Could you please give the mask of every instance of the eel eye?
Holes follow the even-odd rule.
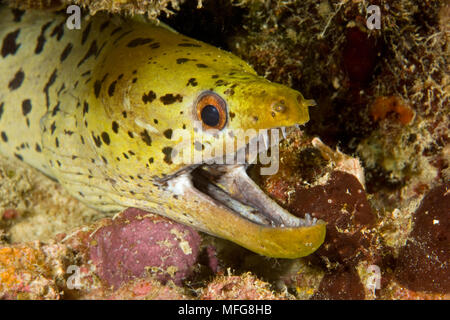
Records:
[[[226,103],[220,96],[215,93],[211,92],[205,92],[199,96],[196,106],[197,114],[198,119],[202,121],[203,127],[206,129],[215,129],[219,130],[223,129],[227,121],[227,116]]]

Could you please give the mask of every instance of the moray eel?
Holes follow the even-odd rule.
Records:
[[[292,215],[267,196],[246,173],[250,161],[239,164],[218,164],[211,160],[219,158],[211,150],[226,143],[235,147],[232,151],[227,150],[222,157],[234,157],[254,140],[240,139],[238,132],[286,128],[307,122],[309,102],[298,92],[282,85],[272,83],[261,77],[246,63],[234,55],[166,28],[136,19],[124,19],[99,15],[83,18],[80,30],[66,28],[67,15],[29,11],[19,11],[0,6],[0,153],[26,162],[60,183],[75,197],[89,206],[105,212],[115,213],[131,206],[159,214],[207,233],[230,240],[261,255],[283,258],[296,258],[311,254],[323,243],[325,235],[325,223],[311,218],[301,219]],[[189,151],[200,153],[202,160],[175,161]],[[268,133],[256,137],[267,139]],[[186,137],[193,137],[192,141],[186,143]]]

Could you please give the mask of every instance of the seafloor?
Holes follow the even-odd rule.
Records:
[[[176,1],[78,0],[61,2],[53,0],[30,1],[11,0],[10,5],[23,9],[58,10],[70,3],[81,4],[93,14],[102,10],[120,14],[146,14],[153,19],[160,19],[182,33],[228,50],[249,62],[259,74],[272,81],[285,84],[316,100],[317,106],[310,109],[311,120],[299,131],[292,131],[280,147],[280,170],[275,176],[253,177],[265,191],[281,205],[300,217],[310,212],[327,222],[327,235],[324,244],[310,257],[292,260],[265,258],[229,242],[206,235],[163,218],[131,208],[111,220],[69,196],[61,186],[24,164],[0,157],[0,298],[13,299],[450,299],[450,220],[449,69],[450,1],[417,0],[385,1],[242,0]],[[381,11],[381,28],[369,30],[366,24],[368,5],[377,5]],[[153,244],[144,241],[151,233],[161,239]],[[124,258],[127,249],[135,253]]]

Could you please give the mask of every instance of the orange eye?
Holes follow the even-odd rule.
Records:
[[[219,130],[223,129],[226,124],[227,120],[227,116],[226,103],[220,96],[215,93],[209,91],[202,93],[198,99],[196,106],[197,115],[198,119],[202,121],[203,127],[206,129],[215,129]]]

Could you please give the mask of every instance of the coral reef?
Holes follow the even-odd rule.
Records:
[[[18,161],[0,156],[0,229],[3,230],[4,236],[10,243],[15,243],[34,240],[47,241],[54,238],[57,233],[66,232],[74,228],[91,222],[103,215],[85,206],[70,196],[63,187],[32,168]]]
[[[308,213],[313,217],[322,219],[327,222],[327,232],[324,244],[312,255],[304,259],[313,265],[322,267],[326,272],[319,277],[319,281],[311,282],[311,277],[304,277],[309,273],[317,276],[318,272],[301,264],[293,269],[298,271],[284,275],[286,286],[294,288],[297,297],[316,299],[363,299],[366,295],[357,271],[358,264],[363,261],[376,261],[383,250],[376,228],[376,217],[367,198],[365,189],[363,172],[358,160],[332,150],[317,139],[313,139],[298,131],[292,131],[281,145],[280,158],[283,164],[277,174],[264,177],[261,182],[263,188],[282,205],[295,215],[303,217]]]
[[[103,10],[113,13],[141,13],[168,23],[180,32],[230,50],[251,64],[259,74],[270,80],[291,86],[318,103],[310,109],[311,120],[299,131],[294,129],[280,145],[280,170],[276,175],[259,177],[257,167],[250,169],[255,181],[282,206],[302,218],[307,213],[328,223],[325,243],[314,255],[297,260],[266,259],[226,241],[208,236],[160,217],[130,209],[114,218],[93,222],[103,216],[72,199],[56,183],[19,163],[0,158],[0,298],[19,299],[450,299],[449,246],[449,184],[450,173],[449,120],[449,61],[450,3],[437,0],[371,1],[381,9],[381,28],[370,30],[366,24],[368,3],[363,1],[225,1],[159,1],[9,0],[14,7],[58,10],[73,2],[89,9],[91,14]],[[373,266],[379,268],[380,287],[371,287]],[[77,282],[73,283],[68,267],[77,266]]]
[[[319,288],[311,298],[313,300],[360,300],[365,298],[364,288],[357,273],[354,271],[342,270],[339,272],[335,272],[327,274],[323,277],[321,282]]]
[[[272,291],[269,284],[260,280],[249,273],[247,273],[240,276],[219,276],[209,283],[207,287],[203,289],[199,299],[208,300],[267,300],[278,300],[287,299],[287,296],[282,294],[277,294]]]
[[[329,148],[319,143],[316,140],[306,137],[298,131],[291,134],[283,144],[280,153],[280,159],[286,162],[286,166],[281,167],[277,174],[264,177],[263,186],[266,191],[288,209],[292,213],[302,218],[307,214],[327,222],[327,232],[325,241],[315,254],[319,256],[329,264],[338,263],[348,265],[355,265],[360,259],[369,254],[371,247],[373,228],[375,224],[375,218],[365,192],[364,187],[359,180],[361,169],[357,160],[352,162],[347,158],[343,158],[339,152],[332,153]],[[346,168],[350,169],[345,172]]]
[[[250,5],[248,17],[243,26],[247,31],[230,38],[230,49],[254,65],[258,72],[271,80],[287,84],[301,91],[305,96],[316,98],[319,107],[310,109],[311,120],[305,127],[306,132],[319,136],[327,144],[333,146],[338,145],[344,152],[357,154],[363,162],[368,191],[383,202],[388,198],[394,203],[405,204],[418,194],[413,190],[437,182],[448,167],[448,155],[443,154],[448,140],[449,77],[447,72],[448,60],[448,4],[441,1],[402,1],[402,2],[374,1],[370,4],[379,5],[381,12],[381,28],[370,30],[366,27],[367,3],[342,1],[333,4],[326,1],[306,1],[300,4],[294,1],[272,2],[255,2]]]
[[[76,229],[70,234],[58,234],[55,241],[46,244],[36,241],[16,245],[0,247],[0,298],[19,299],[106,299],[181,299],[187,297],[180,285],[194,271],[200,247],[200,235],[190,228],[171,221],[165,218],[130,208],[114,218],[102,219],[91,225]]]
[[[65,246],[53,243],[49,244],[43,244],[37,241],[31,243],[12,246],[13,247],[0,247],[0,299],[60,299],[60,294],[59,285],[64,279],[66,262],[72,253]]]
[[[431,189],[422,201],[420,206],[413,215],[413,221],[414,227],[405,246],[401,248],[397,262],[396,277],[400,283],[404,285],[409,289],[416,291],[425,291],[441,293],[450,293],[450,253],[449,249],[450,229],[450,183]]]
[[[114,13],[125,12],[131,14],[145,14],[154,19],[162,13],[169,15],[179,8],[179,4],[183,2],[183,0],[142,1],[120,0],[106,0],[102,1],[90,0],[75,0],[69,2],[71,3],[81,5],[81,6],[90,10],[91,14],[94,14],[98,11],[102,10]],[[201,2],[198,3],[201,7]]]
[[[181,288],[173,285],[163,285],[159,282],[150,278],[145,279],[131,280],[116,290],[101,288],[91,290],[85,295],[77,297],[78,299],[95,300],[125,300],[123,299],[131,300],[183,300],[191,298],[185,294]]]
[[[112,13],[125,13],[130,15],[139,14],[146,14],[149,18],[156,19],[160,14],[164,13],[167,15],[173,14],[174,11],[179,9],[179,5],[185,1],[183,0],[154,0],[150,1],[120,0],[40,0],[9,0],[9,4],[13,7],[20,9],[28,9],[59,10],[73,4],[78,5],[89,10],[92,15],[99,11],[106,11]],[[202,4],[201,0],[199,0],[198,5],[200,8]]]
[[[413,263],[425,263],[425,252],[433,257],[437,249],[442,256],[448,249],[439,249],[423,239],[416,243],[414,232],[410,235],[420,201],[428,191],[448,181],[448,170],[450,159],[448,148],[448,132],[449,80],[448,67],[449,3],[444,1],[411,1],[398,2],[372,1],[381,8],[381,28],[369,30],[365,23],[368,15],[366,2],[351,2],[305,1],[300,4],[294,1],[272,2],[255,2],[248,6],[249,12],[244,24],[245,31],[228,40],[230,49],[254,65],[259,73],[270,79],[299,89],[305,96],[317,99],[318,107],[310,109],[311,121],[305,125],[305,133],[319,136],[325,143],[360,158],[364,173],[366,199],[372,208],[372,221],[361,230],[366,241],[359,246],[364,254],[355,259],[335,259],[339,264],[329,262],[327,269],[338,271],[355,263],[359,266],[373,263],[380,267],[383,278],[382,286],[393,289],[377,290],[375,297],[392,297],[400,284],[392,279],[393,269]],[[307,202],[316,185],[311,185],[306,173],[301,176],[289,170],[281,177],[271,177],[265,183],[267,191],[282,204],[294,211],[291,202],[302,189],[299,206]],[[292,166],[302,162],[296,169],[316,176],[318,168],[323,168],[324,161],[310,152],[298,151],[285,154],[288,159],[282,165]],[[427,293],[436,298],[433,292],[449,292],[437,286],[450,276],[443,267],[441,274],[429,271]],[[416,273],[412,279],[401,283],[413,290],[426,290],[424,286],[411,284],[419,275],[416,267],[410,267],[409,274]],[[442,230],[435,228],[427,230],[430,240],[442,235]],[[327,241],[341,230],[328,227]],[[327,242],[318,253],[333,247]],[[310,206],[309,211],[319,210],[316,204]],[[293,142],[291,152],[299,147]],[[416,244],[421,247],[421,251],[412,248]],[[443,208],[443,214],[448,214],[449,208]],[[359,251],[351,247],[352,254]],[[415,296],[409,293],[402,298]],[[333,221],[331,213],[327,221]],[[416,296],[425,298],[424,293]]]
[[[360,183],[350,175],[337,171],[332,173],[324,186],[317,186],[306,189],[302,188],[296,189],[295,197],[289,207],[290,211],[300,216],[309,212],[315,217],[323,219],[327,222],[327,236],[325,245],[319,248],[318,254],[325,257],[331,261],[339,261],[346,264],[354,264],[364,255],[364,251],[370,247],[370,230],[374,225],[375,220],[364,191]]]

